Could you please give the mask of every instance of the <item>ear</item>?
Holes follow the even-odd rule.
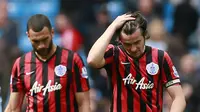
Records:
[[[54,31],[53,27],[51,31],[52,37],[54,37]]]
[[[29,39],[30,37],[30,36],[29,32],[26,31],[26,35],[27,35]]]

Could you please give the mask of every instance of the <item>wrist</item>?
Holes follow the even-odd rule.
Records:
[[[109,25],[108,29],[113,30],[111,31],[116,31],[117,29],[116,25],[112,23],[112,24]]]

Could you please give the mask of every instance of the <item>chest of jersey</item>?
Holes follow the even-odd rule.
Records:
[[[41,94],[45,96],[47,93],[63,89],[64,88],[65,88],[70,70],[67,68],[66,63],[58,63],[60,64],[51,63],[51,61],[47,63],[36,62],[31,63],[27,63],[23,64],[26,65],[22,68],[20,75],[23,81],[23,84],[25,88],[26,92],[32,96],[32,95],[40,93]]]
[[[120,71],[119,71],[122,78],[122,81],[124,85],[131,85],[134,89],[138,90],[139,89],[151,89],[156,88],[157,85],[160,72],[158,64],[156,62],[144,63],[144,60],[136,60],[131,62],[132,61],[125,62],[121,61],[119,67],[120,67]]]
[[[120,76],[123,84],[124,85],[128,87],[132,87],[132,89],[139,90],[147,90],[156,89],[160,83],[159,80],[161,77],[161,66],[159,66],[159,60],[157,56],[151,56],[154,54],[150,53],[147,53],[145,54],[141,57],[137,59],[132,58],[121,51],[120,53],[119,51],[119,57],[114,59],[117,59],[118,64],[116,64],[116,68],[118,72],[118,76]]]

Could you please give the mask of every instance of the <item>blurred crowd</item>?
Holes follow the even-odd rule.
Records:
[[[128,11],[135,11],[139,10],[148,20],[148,30],[151,37],[145,44],[167,51],[171,57],[179,73],[182,83],[182,85],[187,102],[187,106],[185,112],[200,112],[200,36],[200,0],[0,0],[0,79],[0,112],[4,109],[7,103],[9,94],[9,81],[11,68],[14,61],[17,57],[33,49],[29,43],[28,37],[26,37],[26,24],[27,20],[32,14],[39,13],[46,14],[50,19],[56,32],[55,35],[54,40],[56,44],[79,53],[83,59],[86,65],[90,76],[91,94],[91,104],[93,112],[108,112],[109,108],[109,101],[110,95],[109,86],[107,83],[107,77],[105,69],[95,69],[87,66],[86,58],[90,48],[105,30],[112,21],[119,15],[127,12]],[[163,93],[164,101],[164,112],[168,112],[170,107],[171,99],[167,93]]]

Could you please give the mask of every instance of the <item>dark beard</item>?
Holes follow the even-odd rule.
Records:
[[[33,52],[37,52],[37,54],[43,57],[44,57],[48,56],[51,51],[53,47],[53,42],[51,41],[49,45],[49,48],[45,48],[38,50],[34,49],[36,48],[32,49],[35,51]]]

